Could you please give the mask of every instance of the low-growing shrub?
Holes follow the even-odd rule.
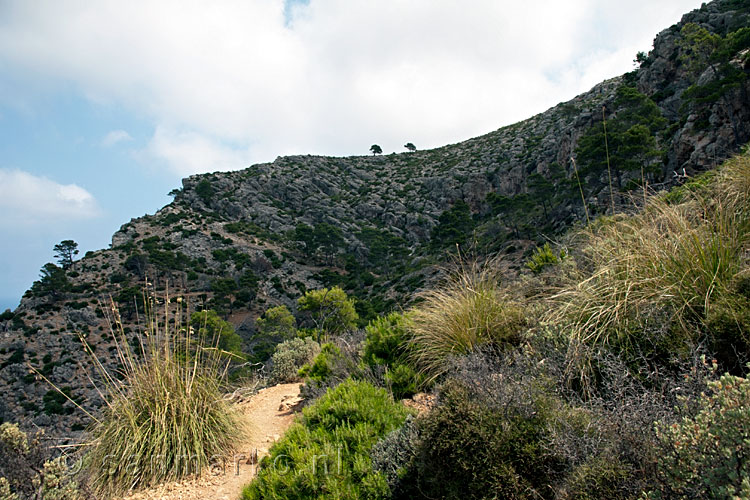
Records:
[[[392,496],[396,498],[407,496],[410,492],[410,485],[404,481],[408,474],[409,469],[412,465],[420,445],[420,431],[413,416],[409,414],[401,427],[390,432],[374,445],[370,453],[374,470],[384,475]]]
[[[300,369],[298,373],[300,377],[308,379],[313,382],[325,382],[334,372],[336,365],[345,359],[339,347],[332,343],[326,343],[321,346],[320,351],[310,363],[306,364]]]
[[[257,478],[243,490],[242,500],[273,498],[286,499],[346,498],[351,499],[360,498],[379,499],[388,497],[388,487],[384,476],[372,469],[369,453],[373,445],[386,434],[401,425],[408,413],[407,409],[393,400],[384,389],[376,388],[366,382],[349,379],[330,390],[312,406],[304,409],[301,421],[293,425],[281,440],[273,446],[268,457],[263,459]]]
[[[535,274],[541,273],[546,268],[557,264],[566,258],[566,253],[564,249],[559,252],[554,252],[548,242],[541,247],[537,247],[531,257],[526,261],[525,266]]]
[[[716,381],[708,382],[708,393],[700,400],[697,415],[685,417],[682,421],[672,423],[662,422],[657,425],[657,433],[661,444],[658,465],[658,486],[648,497],[653,499],[672,498],[750,498],[750,464],[747,459],[750,452],[750,380],[726,374]]]
[[[609,372],[621,370],[621,364],[602,361],[602,377],[607,379],[606,390],[584,402],[567,393],[561,376],[564,370],[564,353],[546,352],[544,346],[535,345],[518,352],[486,348],[467,356],[454,359],[454,369],[440,387],[437,406],[415,420],[416,428],[392,436],[373,450],[373,467],[385,474],[393,497],[406,499],[449,498],[500,498],[523,499],[635,499],[653,483],[656,442],[652,424],[657,419],[670,419],[676,390],[692,395],[690,377],[682,379],[661,391],[644,391],[637,381]],[[403,454],[393,451],[394,446],[403,449]],[[395,453],[390,459],[384,452]]]
[[[566,325],[572,332],[570,348],[571,370],[576,377],[596,377],[590,371],[586,347],[604,346],[624,355],[632,365],[647,360],[663,365],[672,365],[687,356],[696,345],[708,345],[727,371],[741,371],[750,349],[750,303],[736,285],[749,272],[746,250],[750,237],[750,157],[745,156],[730,161],[698,190],[682,190],[675,205],[658,197],[651,198],[641,213],[631,216],[619,216],[593,224],[583,234],[585,242],[577,273],[571,273],[569,284],[554,297],[558,305],[548,316],[549,322]]]
[[[285,341],[276,346],[274,353],[271,357],[271,367],[270,378],[273,383],[283,383],[294,382],[300,380],[299,370],[306,364],[312,361],[321,349],[319,344],[307,336],[306,338],[296,338]]]
[[[415,371],[408,361],[410,350],[408,326],[409,315],[393,312],[386,316],[377,318],[369,323],[366,328],[366,336],[362,361],[372,367],[381,366],[385,367],[384,376],[385,385],[393,392],[395,398],[407,398],[415,394],[423,382],[423,377]]]
[[[0,500],[29,500],[41,498],[47,500],[78,500],[84,498],[82,491],[68,467],[64,456],[53,458],[49,449],[42,444],[42,432],[29,436],[16,425],[7,422],[0,425]]]

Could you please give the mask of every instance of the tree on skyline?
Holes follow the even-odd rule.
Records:
[[[404,146],[405,148],[411,152],[415,152],[417,149],[417,148],[413,143],[409,142],[407,142]]]
[[[378,145],[377,144],[373,144],[370,148],[370,150],[373,154],[374,157],[377,154],[382,154],[382,148]]]
[[[57,260],[58,264],[64,269],[69,269],[73,263],[73,257],[79,253],[78,244],[72,240],[63,240],[53,248],[54,252],[54,256]]]

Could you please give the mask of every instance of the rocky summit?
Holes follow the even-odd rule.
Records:
[[[386,311],[405,307],[409,298],[436,278],[440,264],[459,247],[462,252],[506,255],[507,273],[516,273],[526,251],[589,217],[634,206],[643,190],[663,190],[715,165],[740,149],[750,138],[750,5],[738,0],[717,0],[685,15],[681,21],[657,35],[652,52],[637,54],[637,70],[599,84],[588,92],[529,119],[473,139],[435,149],[397,154],[348,157],[292,156],[240,170],[191,176],[172,192],[174,201],[154,214],[130,220],[113,235],[111,248],[89,253],[64,269],[48,264],[16,309],[0,316],[0,419],[47,428],[52,435],[70,435],[85,428],[89,418],[68,399],[94,411],[103,402],[87,374],[95,372],[78,336],[83,336],[105,366],[117,367],[116,347],[106,318],[113,305],[121,312],[125,334],[136,331],[144,287],[217,311],[235,326],[255,360],[265,360],[273,341],[256,335],[255,320],[269,307],[285,303],[294,312],[297,298],[307,290],[338,285],[357,298],[357,310],[364,321]]]

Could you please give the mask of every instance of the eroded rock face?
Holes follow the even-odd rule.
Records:
[[[132,306],[145,283],[163,293],[168,287],[171,295],[223,307],[250,349],[254,344],[254,319],[269,306],[284,304],[293,310],[301,291],[331,285],[331,276],[362,275],[349,291],[363,299],[406,306],[415,291],[428,286],[437,274],[433,265],[446,248],[433,246],[433,236],[443,214],[460,201],[466,204],[476,237],[486,242],[518,240],[506,246],[519,252],[533,244],[534,233],[521,234],[515,216],[489,203],[489,195],[512,198],[531,194],[531,205],[520,210],[518,217],[535,212],[530,229],[556,234],[585,217],[571,159],[581,139],[593,127],[601,127],[603,105],[611,117],[617,117],[616,95],[622,85],[635,86],[654,101],[669,124],[659,146],[665,150],[658,181],[666,187],[674,182],[673,172],[693,174],[721,162],[750,138],[750,99],[747,79],[705,108],[692,109],[683,96],[690,85],[711,83],[711,70],[692,76],[681,63],[679,42],[681,26],[690,21],[722,36],[750,23],[747,12],[728,9],[729,1],[717,1],[684,16],[680,23],[658,34],[646,62],[636,72],[603,82],[587,92],[529,119],[473,139],[440,148],[400,154],[338,158],[304,155],[284,157],[242,170],[187,177],[174,202],[153,215],[132,219],[113,235],[111,248],[87,255],[68,273],[71,288],[57,298],[29,291],[12,317],[0,319],[0,418],[44,425],[52,435],[67,435],[87,422],[67,401],[58,408],[43,399],[51,388],[27,366],[31,365],[59,386],[68,387],[85,408],[95,410],[102,401],[86,376],[95,371],[77,336],[82,333],[106,368],[117,368],[116,350],[101,308],[108,309],[111,297],[123,313],[124,326],[135,331],[137,314]],[[326,224],[341,230],[341,240],[331,252],[312,250],[293,236],[299,223],[312,227]],[[581,178],[588,204],[603,211],[608,207],[607,178],[596,171]],[[548,198],[538,194],[532,184],[543,178],[552,184]],[[732,63],[747,75],[749,59],[740,53]],[[368,230],[386,237],[380,248],[365,237]],[[370,261],[377,252],[386,263],[373,267]],[[392,268],[407,263],[402,272]]]

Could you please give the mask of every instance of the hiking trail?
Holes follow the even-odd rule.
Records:
[[[200,477],[162,484],[149,489],[136,491],[126,496],[121,500],[239,500],[243,488],[255,477],[260,459],[268,454],[268,450],[284,433],[293,422],[300,402],[300,383],[275,385],[261,390],[247,401],[239,404],[239,409],[247,428],[244,438],[232,457],[226,457],[224,469],[215,468],[204,472]]]

